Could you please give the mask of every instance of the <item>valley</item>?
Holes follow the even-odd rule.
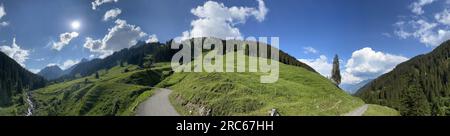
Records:
[[[297,61],[293,61],[292,57],[282,52],[280,62],[266,59],[272,63],[279,63],[280,68],[279,79],[276,83],[270,84],[259,83],[259,78],[268,73],[252,72],[211,73],[207,72],[173,72],[169,62],[170,56],[176,51],[171,51],[166,44],[157,43],[143,44],[138,44],[128,49],[124,49],[104,59],[96,59],[78,64],[65,74],[49,82],[47,86],[29,92],[23,97],[26,102],[16,108],[7,108],[0,111],[5,111],[16,109],[16,115],[49,116],[116,116],[171,115],[194,116],[268,116],[270,109],[275,109],[283,116],[340,116],[366,105],[366,109],[361,111],[356,115],[361,115],[373,110],[375,106],[368,106],[360,99],[350,95],[338,87],[328,79],[322,76],[307,65]],[[386,115],[397,115],[393,109],[383,110],[376,112],[370,112],[369,116]],[[245,55],[233,59],[246,60],[246,67],[255,60],[253,56]],[[182,67],[195,67],[196,58]],[[218,57],[226,62],[231,61],[223,57]],[[4,113],[3,115],[11,115],[11,113]]]

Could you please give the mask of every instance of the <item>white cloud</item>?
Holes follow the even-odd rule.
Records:
[[[261,22],[265,20],[265,17],[268,12],[268,10],[263,0],[258,0],[258,11],[252,11],[252,13],[256,18],[257,20]]]
[[[142,31],[140,27],[134,25],[126,24],[128,23],[124,20],[119,19],[115,21],[116,25],[113,28],[109,29],[109,33],[103,38],[103,44],[104,42],[106,48],[111,50],[116,51],[121,49],[130,47],[136,44],[139,39],[147,35],[146,33]]]
[[[47,64],[47,67],[53,66],[57,66],[63,70],[65,70],[79,63],[81,61],[77,60],[73,60],[69,59],[60,64],[56,63],[51,63]]]
[[[2,19],[2,17],[6,15],[6,14],[3,4],[1,4],[0,7],[0,19]]]
[[[299,59],[299,61],[303,62],[315,69],[318,72],[322,75],[326,77],[330,77],[332,66],[332,64],[328,62],[328,60],[326,56],[322,55],[319,58],[315,59]]]
[[[349,85],[357,84],[365,80],[367,80],[362,78],[363,77],[358,77],[350,73],[343,71],[341,73],[342,80],[341,83],[344,84],[351,84]],[[376,76],[375,76],[371,78],[366,78],[368,79],[372,79],[378,77]]]
[[[382,36],[389,38],[391,38],[393,36],[389,33],[382,33]]]
[[[44,58],[40,58],[38,59],[34,59],[34,60],[39,62],[42,61],[47,60]]]
[[[450,30],[449,30],[444,27],[439,27],[438,23],[430,22],[421,19],[418,20],[400,23],[397,23],[397,29],[395,32],[396,35],[403,39],[405,39],[411,37],[416,38],[422,43],[426,45],[426,46],[435,47],[439,45],[450,38]]]
[[[72,39],[77,37],[80,35],[76,32],[65,32],[67,33],[60,34],[59,39],[59,41],[58,42],[54,42],[52,46],[52,49],[59,51],[65,46],[69,44]]]
[[[305,54],[313,53],[314,54],[318,52],[317,50],[312,47],[304,47],[303,49]]]
[[[263,22],[268,11],[263,0],[258,0],[258,8],[248,7],[235,7],[237,6],[230,7],[226,7],[223,3],[219,3],[214,1],[207,1],[202,5],[190,10],[192,14],[199,18],[191,22],[192,30],[183,32],[182,37],[178,40],[183,40],[195,37],[211,37],[222,38],[224,39],[228,37],[242,37],[240,30],[235,25],[241,24],[245,24],[248,18],[252,16],[258,21]]]
[[[29,71],[35,74],[39,73],[40,71],[40,69],[28,69]]]
[[[445,9],[445,10],[441,12],[436,14],[435,17],[435,18],[438,22],[443,24],[446,25],[450,25],[450,14],[449,10]]]
[[[20,46],[16,44],[16,39],[14,38],[11,46],[5,46],[7,45],[1,46],[0,47],[0,51],[4,52],[7,55],[11,58],[15,60],[17,62],[22,66],[25,67],[24,61],[25,62],[28,58],[29,54],[29,50],[21,49],[21,47]]]
[[[373,79],[379,76],[392,70],[398,64],[408,60],[406,57],[384,53],[379,51],[375,51],[371,48],[367,47],[353,52],[351,58],[347,60],[345,65],[341,69],[342,80],[342,84],[356,84],[362,81],[369,79]],[[330,77],[332,68],[332,60],[328,60],[326,56],[322,55],[316,59],[299,59],[299,61],[303,62],[315,69],[318,72],[325,77]]]
[[[69,59],[70,60],[66,60],[62,65],[59,65],[61,69],[63,69],[64,70],[69,68],[79,63],[81,61],[77,60],[73,60]]]
[[[450,39],[450,31],[448,30],[446,30],[440,29],[436,31],[438,32],[432,32],[426,33],[420,38],[421,42],[431,46],[437,46],[444,42],[445,41],[449,39]]]
[[[104,45],[101,40],[93,40],[92,38],[88,37],[87,36],[86,41],[84,44],[84,47],[88,49],[92,52],[98,52],[105,48]]]
[[[412,12],[418,15],[420,15],[424,13],[423,7],[432,3],[436,1],[437,0],[419,0],[415,2],[413,2],[413,5],[412,3],[411,8]]]
[[[2,3],[0,6],[0,26],[4,26],[2,27],[7,26],[10,24],[8,22],[4,21],[2,23],[1,19],[6,15],[5,9]]]
[[[97,53],[99,54],[101,58],[108,56],[114,52],[120,50],[124,48],[128,48],[136,44],[138,40],[142,39],[143,37],[147,36],[147,34],[141,30],[141,28],[137,26],[128,24],[125,20],[121,20],[119,19],[115,21],[116,25],[108,30],[109,31],[107,35],[105,35],[103,39],[99,39],[95,40],[89,37],[86,38],[86,43],[85,41],[84,47],[88,49],[92,52]]]
[[[92,8],[94,10],[96,10],[98,6],[102,5],[102,4],[114,2],[118,2],[118,0],[93,0],[95,1],[91,2]]]
[[[0,26],[4,27],[9,25],[9,23],[7,22],[0,22]]]
[[[147,38],[146,43],[154,43],[159,41],[156,35],[154,34],[150,35],[149,34],[148,40]]]
[[[362,49],[354,51],[351,57],[347,62],[345,66],[345,69],[343,73],[343,79],[342,83],[351,84],[357,83],[364,80],[376,78],[377,77],[392,70],[398,64],[409,59],[403,56],[393,55],[388,53],[384,53],[380,51],[375,51],[371,48],[367,47]]]
[[[426,12],[421,8],[424,6],[432,3],[438,0],[418,0],[411,5],[412,9],[415,14],[411,16],[402,17],[407,20],[403,20],[399,21],[395,24],[396,29],[394,33],[402,39],[413,38],[417,39],[419,41],[429,47],[434,47],[438,46],[442,43],[449,39],[450,39],[450,11],[448,6],[443,6],[442,11],[432,14],[423,14]],[[446,0],[446,4],[450,4],[449,2],[450,0]],[[434,18],[433,20],[429,17]]]
[[[99,56],[100,58],[104,58],[112,54],[113,52],[112,50],[108,50],[106,49],[106,45],[101,41],[103,40],[93,40],[92,38],[88,37],[87,37],[85,42],[84,44],[84,48],[86,48],[90,50],[92,52],[98,54],[96,55],[92,54],[91,53],[90,58],[95,58],[95,56]]]
[[[104,21],[108,21],[109,20],[114,19],[123,12],[118,8],[116,8],[114,9],[108,10],[105,14],[103,18]]]
[[[50,63],[46,65],[48,66],[46,67],[57,66],[59,65],[55,63]]]

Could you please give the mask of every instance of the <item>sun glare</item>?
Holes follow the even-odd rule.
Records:
[[[77,30],[79,29],[81,25],[79,21],[73,21],[71,24],[72,29]]]

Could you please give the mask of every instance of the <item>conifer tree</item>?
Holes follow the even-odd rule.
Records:
[[[341,83],[341,77],[339,65],[339,60],[338,55],[335,55],[333,62],[332,73],[331,72],[332,77],[331,78],[337,86],[338,85]]]

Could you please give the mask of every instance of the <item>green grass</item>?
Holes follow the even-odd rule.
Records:
[[[363,101],[344,92],[323,76],[300,67],[280,64],[280,77],[276,83],[268,84],[260,84],[260,78],[264,73],[237,72],[231,73],[175,73],[171,75],[171,68],[169,63],[158,63],[150,70],[140,69],[136,66],[117,67],[107,70],[99,71],[100,79],[95,79],[94,75],[51,85],[41,89],[33,91],[32,96],[33,100],[37,106],[34,115],[56,115],[60,116],[69,115],[97,116],[104,115],[134,115],[137,106],[151,96],[155,91],[148,86],[154,86],[163,88],[168,87],[175,91],[170,95],[170,101],[181,115],[199,115],[199,109],[203,107],[212,111],[212,115],[219,116],[237,115],[266,116],[271,108],[275,108],[284,116],[297,116],[301,115],[312,116],[322,115],[327,116],[335,116],[347,113],[363,105]],[[383,110],[375,115],[391,115],[391,111]],[[378,111],[378,106],[370,106],[367,114],[373,113],[371,107]],[[2,111],[10,112],[14,109],[0,109],[0,116]],[[130,70],[125,74],[124,69]]]
[[[26,110],[27,110],[26,106],[22,105],[12,105],[14,106],[4,107],[0,107],[0,116],[24,116],[26,114]]]
[[[0,107],[0,116],[1,116],[16,115],[13,113],[16,113],[16,111],[12,106],[10,107]]]
[[[0,107],[0,116],[22,116],[26,115],[27,111],[28,105],[25,100],[26,100],[25,93],[21,95],[16,95],[12,97],[15,104],[7,107]]]
[[[400,116],[400,113],[394,109],[384,106],[369,104],[369,106],[365,113],[364,112],[363,116]]]
[[[349,95],[337,87],[327,79],[317,73],[312,72],[300,67],[280,64],[280,75],[279,79],[276,83],[266,84],[260,83],[260,77],[263,73],[238,72],[230,73],[176,73],[171,76],[159,84],[160,87],[166,87],[170,86],[174,91],[170,97],[172,103],[179,113],[188,116],[191,110],[193,115],[199,115],[199,109],[202,107],[212,110],[212,115],[218,116],[239,115],[247,115],[266,116],[272,107],[276,109],[284,116],[311,115],[341,115],[362,106],[364,102],[358,98]]]
[[[136,66],[130,65],[125,67],[120,67],[118,66],[108,70],[103,70],[99,71],[100,78],[96,79],[94,75],[51,85],[44,88],[33,91],[32,97],[37,106],[34,115],[56,115],[60,116],[69,115],[99,116],[128,115],[134,115],[134,112],[139,103],[140,103],[152,95],[153,91],[149,86],[159,83],[162,79],[162,72],[168,68],[155,67],[153,70],[140,69]],[[125,68],[129,70],[129,72],[124,72]]]

